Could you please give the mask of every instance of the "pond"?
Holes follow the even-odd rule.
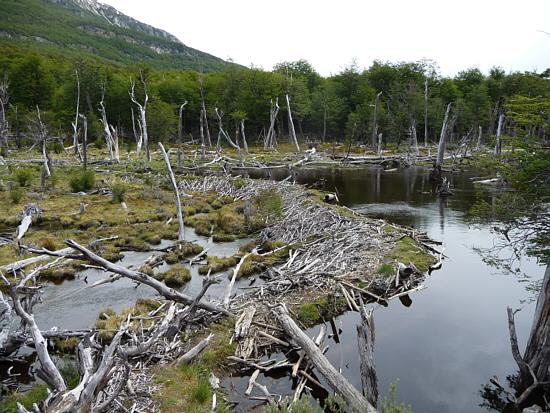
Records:
[[[534,308],[533,297],[518,278],[500,273],[484,263],[472,247],[491,247],[495,236],[487,229],[478,229],[468,225],[466,213],[475,201],[478,191],[490,198],[492,189],[473,184],[474,172],[449,173],[456,194],[445,201],[432,195],[427,169],[414,167],[392,172],[373,167],[357,169],[336,169],[302,168],[293,173],[298,183],[310,184],[325,179],[325,190],[337,192],[341,203],[371,216],[414,227],[427,233],[433,239],[444,243],[446,258],[441,270],[433,273],[425,283],[427,288],[412,295],[412,306],[406,307],[394,299],[387,308],[379,307],[374,312],[376,331],[375,357],[381,397],[387,394],[389,385],[398,381],[397,400],[411,405],[415,413],[476,412],[487,411],[479,406],[483,401],[480,395],[481,386],[496,374],[503,384],[506,376],[516,371],[508,336],[506,306],[523,309],[515,316],[520,348],[524,348],[532,320]],[[360,322],[357,313],[349,312],[336,319],[336,325],[341,328],[340,345],[330,339],[327,357],[356,387],[361,388],[355,326]],[[290,378],[262,377],[258,380],[274,393],[293,394]],[[521,262],[521,269],[533,279],[541,279],[545,269],[532,260],[526,259]],[[284,179],[289,172],[281,170],[247,170],[250,177]],[[247,379],[237,377],[223,383],[241,392],[246,388]],[[248,402],[241,402],[242,409],[253,406]],[[313,336],[318,329],[312,329],[308,335]]]

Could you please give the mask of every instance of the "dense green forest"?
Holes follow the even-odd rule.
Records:
[[[496,66],[486,75],[476,68],[465,69],[452,78],[440,75],[435,64],[427,61],[395,63],[376,61],[365,71],[353,64],[331,77],[321,77],[307,61],[281,62],[271,71],[254,68],[228,67],[221,71],[201,74],[195,71],[162,71],[144,67],[150,101],[147,112],[149,132],[153,140],[170,141],[178,132],[178,110],[181,104],[188,101],[184,114],[184,133],[198,135],[201,102],[199,85],[202,80],[207,112],[215,136],[217,125],[215,107],[224,113],[225,128],[231,131],[237,120],[246,119],[246,131],[251,141],[265,133],[269,125],[270,102],[277,99],[281,107],[277,121],[278,136],[284,136],[288,133],[285,94],[289,93],[298,139],[330,141],[351,138],[359,143],[370,144],[373,128],[374,110],[377,105],[377,133],[383,133],[384,143],[407,143],[413,125],[421,143],[426,130],[430,142],[438,139],[446,105],[452,102],[450,142],[456,142],[465,136],[476,139],[481,130],[483,141],[495,133],[500,113],[506,116],[505,131],[508,136],[547,137],[549,124],[550,70],[540,73],[508,73]],[[50,133],[56,136],[69,136],[77,95],[76,70],[81,82],[80,108],[88,117],[90,139],[99,138],[102,132],[97,119],[102,84],[106,85],[105,102],[108,121],[118,127],[122,136],[132,136],[132,105],[128,92],[132,80],[138,77],[138,67],[105,64],[92,59],[68,59],[56,54],[37,54],[14,47],[3,47],[0,68],[8,83],[7,118],[17,141],[28,132],[28,117],[34,117],[37,105],[43,111]]]
[[[4,46],[14,46],[29,51],[61,53],[66,57],[76,58],[85,56],[115,64],[131,64],[137,61],[142,61],[157,69],[170,69],[219,70],[228,64],[224,60],[187,46],[168,33],[139,22],[107,5],[81,0],[3,0],[0,4],[0,43]]]

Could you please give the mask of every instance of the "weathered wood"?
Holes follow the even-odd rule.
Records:
[[[143,70],[140,69],[140,80],[143,87],[144,93],[144,97],[143,104],[137,101],[135,94],[135,82],[133,79],[131,83],[131,88],[129,92],[130,97],[133,103],[137,106],[139,113],[139,125],[140,125],[142,141],[145,148],[146,154],[146,164],[150,163],[151,159],[148,137],[147,123],[146,116],[146,112],[148,100],[147,86],[145,80]],[[139,154],[139,147],[137,151]]]
[[[428,145],[428,80],[426,77],[424,84],[424,146],[427,147]]]
[[[0,272],[5,272],[3,273],[10,274],[24,268],[30,265],[35,264],[39,262],[50,260],[52,259],[52,255],[48,254],[42,254],[44,255],[35,256],[25,259],[8,264],[4,265],[0,267]],[[66,248],[54,251],[57,256],[68,256],[74,254],[73,248]]]
[[[501,113],[499,117],[496,136],[496,140],[494,152],[495,155],[500,155],[501,153],[502,145],[501,138],[502,130],[504,122],[505,117],[504,113]]]
[[[179,190],[174,174],[171,167],[169,158],[161,142],[159,142],[158,145],[160,150],[167,169],[167,172],[175,195],[176,201],[176,213],[179,226],[178,237],[178,241],[184,241],[184,223],[181,205],[181,202]]]
[[[383,92],[381,91],[375,96],[375,100],[374,107],[373,116],[372,137],[372,142],[371,142],[373,151],[376,147],[377,129],[378,129],[377,122],[377,116],[379,100],[380,97]]]
[[[377,406],[378,396],[378,386],[377,377],[374,360],[374,355],[375,333],[374,321],[371,310],[367,312],[361,299],[360,304],[361,324],[357,325],[358,343],[358,348],[360,359],[360,367],[362,386],[364,395],[372,406]]]
[[[188,364],[195,358],[207,347],[214,336],[211,332],[206,338],[202,340],[196,345],[184,354],[177,359],[176,364]]]
[[[73,240],[69,239],[64,242],[76,250],[82,253],[85,258],[94,263],[110,271],[143,284],[147,285],[155,289],[160,294],[166,298],[173,301],[185,304],[190,304],[194,302],[194,298],[168,287],[163,283],[143,273],[114,264],[97,255],[86,248],[80,245]],[[196,307],[212,312],[222,313],[226,315],[231,315],[228,311],[208,302],[199,302]]]
[[[342,396],[351,409],[361,412],[373,413],[377,411],[348,380],[334,368],[311,339],[301,330],[289,315],[287,309],[282,305],[278,305],[273,310],[274,314],[287,335],[300,346],[307,355],[311,362],[323,376],[334,390]]]
[[[183,150],[182,149],[183,127],[183,116],[184,108],[187,104],[188,102],[186,101],[180,106],[179,111],[178,133],[177,138],[177,165],[178,171],[181,170],[182,166],[182,154]]]
[[[254,248],[251,252],[246,254],[242,257],[241,258],[239,262],[234,269],[232,277],[229,284],[227,286],[224,295],[223,305],[226,307],[229,305],[231,293],[236,279],[239,271],[245,260],[250,256],[254,254],[257,254],[257,248]]]
[[[446,138],[449,121],[449,116],[451,108],[451,103],[448,103],[444,118],[440,135],[440,138],[438,146],[438,151],[435,166],[440,169],[442,167],[443,163],[446,144]]]
[[[290,143],[294,145],[297,152],[299,153],[300,149],[297,139],[293,121],[292,116],[290,104],[290,99],[288,94],[285,95],[287,106],[287,110],[289,127],[289,131]]]

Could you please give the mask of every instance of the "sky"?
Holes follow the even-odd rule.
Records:
[[[99,0],[136,19],[169,32],[177,37],[188,46],[243,65],[259,67],[269,70],[278,62],[306,59],[324,76],[337,73],[354,61],[362,68],[367,68],[375,60],[396,62],[430,59],[437,63],[443,76],[451,76],[469,67],[477,67],[486,73],[492,66],[499,66],[508,71],[543,71],[550,66],[550,33],[550,14],[550,0],[376,0],[279,0],[272,2],[259,0]]]

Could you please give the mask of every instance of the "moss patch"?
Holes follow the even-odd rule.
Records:
[[[31,410],[33,403],[38,403],[46,399],[48,394],[46,385],[34,385],[32,388],[25,392],[15,392],[3,397],[0,401],[0,411],[6,413],[18,413],[17,403],[21,403],[26,409]]]
[[[186,267],[180,264],[176,264],[166,271],[166,272],[154,274],[154,277],[159,280],[163,280],[167,286],[174,287],[180,287],[186,284],[191,278],[190,270]]]
[[[223,271],[235,266],[237,263],[237,259],[234,257],[227,257],[207,256],[207,265],[199,267],[199,274],[206,275],[211,268],[212,273],[215,273]]]
[[[340,298],[330,295],[325,297],[322,297],[312,302],[304,303],[294,308],[294,312],[298,320],[307,328],[318,324],[334,316],[343,313],[347,308],[347,304],[344,298]]]
[[[434,257],[422,250],[411,237],[405,236],[397,241],[394,247],[386,257],[406,264],[413,263],[419,271],[424,272],[428,270],[430,265],[434,263],[435,261]]]

